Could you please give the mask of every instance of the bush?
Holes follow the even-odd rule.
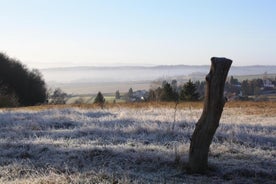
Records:
[[[14,107],[18,106],[18,100],[16,96],[12,95],[0,95],[0,107]]]

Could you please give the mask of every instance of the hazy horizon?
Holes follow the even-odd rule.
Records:
[[[153,66],[149,67],[145,66],[126,66],[92,67],[80,67],[58,68],[54,68],[42,69],[40,70],[47,82],[74,83],[78,83],[95,82],[93,83],[102,82],[118,82],[141,81],[151,81],[156,80],[162,78],[164,79],[173,77],[188,76],[192,76],[192,78],[198,78],[202,77],[203,81],[205,76],[209,71],[211,66],[205,65],[198,66],[194,65],[161,65],[157,66]],[[276,66],[265,66],[260,65],[258,66],[233,66],[230,68],[229,75],[258,75],[266,73],[271,74],[276,74]]]
[[[113,63],[115,64],[105,64],[107,65],[102,64],[92,65],[81,65],[65,66],[67,65],[59,66],[48,67],[38,68],[32,68],[34,69],[45,70],[60,69],[64,69],[83,68],[121,68],[130,67],[128,68],[135,67],[147,68],[162,67],[175,67],[179,66],[196,67],[202,67],[211,66],[211,61],[210,64],[119,64]],[[247,67],[266,66],[271,66],[275,67],[276,65],[276,64],[264,65],[264,64],[246,65],[234,65],[234,64],[230,67]]]

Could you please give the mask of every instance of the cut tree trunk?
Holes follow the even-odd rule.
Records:
[[[207,170],[208,166],[208,154],[210,145],[217,128],[218,128],[220,119],[226,99],[224,96],[224,91],[225,81],[232,63],[232,60],[226,58],[222,58],[213,57],[211,60],[211,66],[210,71],[206,78],[205,98],[203,111],[200,118],[197,123],[193,134],[191,140],[190,148],[189,153],[189,171],[192,173],[203,173]]]

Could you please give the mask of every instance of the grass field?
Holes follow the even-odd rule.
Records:
[[[106,105],[104,110],[93,104],[79,105],[41,106],[11,109],[0,109],[0,183],[7,183],[272,183],[276,183],[276,103],[270,102],[255,103],[251,102],[235,102],[226,104],[220,123],[209,152],[209,172],[205,175],[189,175],[186,171],[190,138],[202,110],[202,103],[180,103],[175,111],[175,103],[137,103],[131,104],[123,103]]]
[[[89,94],[91,95],[86,94],[88,95],[83,95],[69,96],[67,100],[66,98],[66,104],[70,105],[73,104],[80,104],[81,101],[81,104],[93,104],[95,99],[97,95],[98,94]],[[125,93],[120,99],[116,99],[114,94],[110,93],[106,93],[102,95],[104,95],[105,101],[107,103],[115,103],[113,102],[120,103],[125,103],[126,101],[125,97]]]

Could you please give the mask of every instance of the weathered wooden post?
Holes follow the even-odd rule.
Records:
[[[232,60],[226,58],[222,58],[212,57],[211,60],[211,66],[209,74],[206,77],[206,81],[205,98],[203,111],[200,118],[197,123],[191,141],[189,153],[189,171],[193,173],[203,173],[207,170],[208,166],[208,154],[210,145],[217,128],[219,126],[219,122],[223,109],[226,100],[224,96],[224,90],[225,82],[227,75],[232,63]]]

